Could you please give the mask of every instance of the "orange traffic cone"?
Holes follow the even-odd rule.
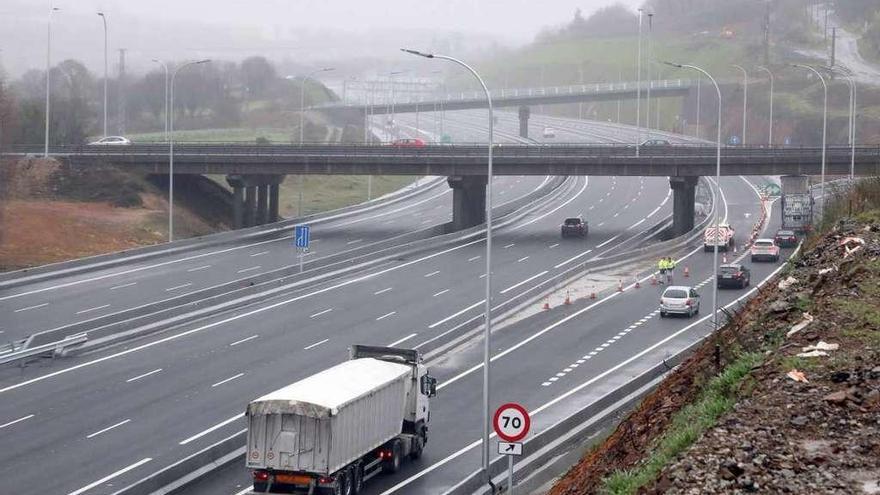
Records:
[[[571,305],[572,303],[570,297],[569,290],[568,292],[567,290],[566,295],[564,302],[564,305]]]
[[[549,297],[544,299],[546,300],[545,301],[542,307],[542,310],[546,311],[551,309],[549,302]]]
[[[733,248],[733,252],[735,255],[738,251],[737,246],[738,245],[734,244]]]
[[[652,274],[651,281],[651,285],[657,286],[657,279],[655,274]]]
[[[640,282],[638,278],[636,276],[635,281],[634,288],[638,289],[639,287],[640,289]]]
[[[596,298],[597,297],[595,292],[591,292],[590,295],[590,299],[595,300]]]
[[[619,292],[623,292],[623,287],[622,280],[619,280],[618,291]]]
[[[722,264],[726,264],[728,263],[726,253],[722,255]]]
[[[690,273],[689,274],[689,269],[686,265],[684,268],[684,277],[689,277]]]

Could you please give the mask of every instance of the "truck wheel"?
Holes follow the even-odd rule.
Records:
[[[345,470],[343,474],[341,474],[339,479],[338,484],[343,485],[340,487],[342,495],[352,495],[353,487],[353,478],[351,475],[351,468]]]
[[[401,448],[400,439],[393,441],[392,448],[392,458],[389,460],[384,462],[382,468],[383,472],[391,474],[397,473],[399,471],[401,463]]]
[[[422,455],[424,445],[426,441],[423,430],[419,428],[419,434],[414,440],[414,445],[409,455],[410,460],[415,460],[419,459]]]
[[[360,494],[363,488],[363,475],[360,465],[354,465],[349,468],[349,477],[351,488],[351,494],[356,495]]]

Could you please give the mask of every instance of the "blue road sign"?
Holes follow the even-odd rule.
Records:
[[[308,248],[310,239],[310,227],[307,225],[296,225],[295,228],[295,232],[294,236],[295,242],[295,246],[301,248]]]

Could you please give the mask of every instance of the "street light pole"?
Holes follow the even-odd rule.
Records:
[[[647,82],[646,95],[646,130],[647,138],[650,139],[651,135],[650,129],[651,125],[651,95],[652,77],[651,73],[652,47],[653,13],[647,13],[648,19],[647,50],[648,62],[646,65],[646,78]]]
[[[851,183],[854,179],[854,167],[855,145],[855,120],[856,94],[856,83],[849,73],[843,71],[836,68],[828,68],[829,71],[833,72],[837,71],[848,83],[850,92],[849,97],[849,143],[851,147],[851,162],[849,178]]]
[[[186,67],[198,64],[208,63],[211,59],[204,59],[196,61],[188,62],[176,68],[172,74],[170,82],[170,88],[169,107],[170,111],[169,122],[169,201],[168,236],[169,242],[173,242],[173,179],[174,175],[173,168],[174,151],[173,130],[173,126],[174,108],[173,104],[174,100],[174,81],[178,72]]]
[[[701,107],[700,108],[701,100],[701,84],[702,74],[700,74],[697,80],[696,111],[696,138],[701,139],[700,119]]]
[[[811,66],[803,64],[792,64],[792,66],[807,69],[814,73],[820,80],[822,82],[824,94],[823,103],[823,119],[822,142],[820,190],[820,195],[822,199],[822,210],[824,214],[825,198],[825,180],[826,158],[827,117],[827,97],[828,93],[827,88],[827,84],[823,76],[816,69]]]
[[[484,81],[476,71],[463,61],[448,56],[422,53],[414,50],[402,49],[404,52],[428,58],[435,58],[451,61],[467,69],[480,83],[487,99],[488,109],[488,128],[489,132],[487,178],[486,219],[486,275],[484,309],[483,383],[482,466],[486,482],[490,480],[489,467],[489,437],[490,425],[489,402],[489,385],[491,320],[492,268],[491,258],[492,246],[492,204],[493,182],[493,159],[494,119],[491,95]]]
[[[108,127],[107,113],[108,91],[108,36],[107,17],[103,12],[99,12],[96,14],[102,18],[104,31],[104,64],[103,113],[103,136],[106,137],[108,133],[107,127]]]
[[[713,219],[713,226],[717,227],[719,224],[719,214],[721,197],[720,188],[721,152],[722,145],[721,136],[721,127],[722,105],[720,89],[715,79],[705,70],[699,67],[693,65],[664,62],[666,64],[675,67],[695,70],[706,76],[712,83],[716,91],[718,101],[717,118],[716,157],[715,194],[715,201]],[[717,296],[718,290],[717,283],[713,282],[712,303],[713,308],[712,317],[713,331],[718,329],[718,305]],[[717,280],[719,268],[718,261],[718,247],[716,242],[713,253],[714,280]]]
[[[398,75],[403,73],[403,71],[393,71],[389,72],[390,88],[391,99],[390,106],[390,119],[392,127],[393,136],[394,140],[399,138],[398,129],[395,118],[395,80],[394,76]]]
[[[743,67],[739,65],[733,64],[732,66],[742,71],[744,79],[743,86],[744,95],[743,100],[742,132],[741,143],[742,146],[745,146],[746,142],[747,120],[747,100],[748,78],[747,71]]]
[[[639,149],[641,138],[640,104],[641,94],[641,59],[642,17],[643,9],[639,8],[638,11],[638,21],[637,56],[637,84],[636,127],[636,133],[635,154],[637,158],[639,155]]]
[[[770,119],[769,132],[768,145],[771,146],[773,145],[773,108],[774,86],[774,77],[772,72],[767,68],[763,66],[758,66],[757,69],[767,72],[769,79],[770,88],[769,105],[769,116],[770,114],[769,121]]]
[[[331,67],[327,67],[316,70],[306,75],[303,79],[301,83],[300,115],[299,143],[302,147],[304,140],[304,112],[305,114],[304,105],[304,93],[306,82],[317,73],[326,72],[334,70],[335,69]]]
[[[164,108],[164,137],[166,142],[170,141],[169,140],[169,133],[168,124],[169,116],[168,109],[169,91],[169,73],[167,65],[164,61],[157,59],[152,59],[152,61],[161,65],[164,71],[165,83]]]
[[[46,83],[45,106],[45,121],[44,144],[44,158],[48,158],[49,148],[50,105],[50,84],[51,50],[51,34],[52,14],[60,10],[58,7],[51,7],[51,1],[47,21],[47,43],[46,66]]]

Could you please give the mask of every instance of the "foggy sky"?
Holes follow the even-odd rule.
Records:
[[[207,56],[221,52],[246,56],[261,52],[270,58],[279,58],[278,50],[288,50],[293,57],[320,52],[345,55],[346,42],[353,43],[361,55],[370,48],[362,40],[368,33],[390,31],[392,39],[383,40],[409,46],[421,36],[428,38],[432,32],[459,32],[508,45],[528,43],[544,27],[560,25],[570,20],[576,8],[581,8],[586,15],[598,8],[615,2],[611,0],[52,0],[53,5],[60,8],[53,21],[53,59],[78,58],[96,72],[103,67],[103,32],[100,18],[94,13],[100,9],[108,13],[111,51],[124,46],[132,51],[133,67],[154,57],[177,58]],[[45,63],[47,0],[0,0],[0,63],[13,75],[30,68],[43,68]],[[334,34],[347,31],[362,39],[350,40]],[[199,36],[186,36],[189,26],[199,26]],[[642,0],[620,0],[634,9]],[[279,47],[279,42],[292,39],[301,42]],[[326,46],[321,40],[327,33]]]

